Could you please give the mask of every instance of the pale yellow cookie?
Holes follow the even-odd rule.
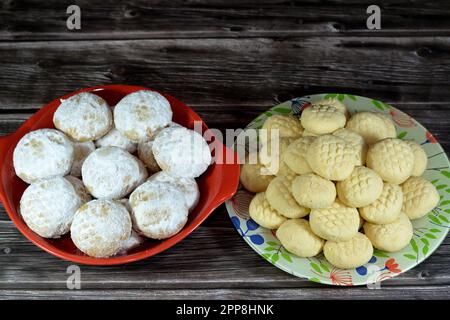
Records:
[[[292,138],[281,138],[277,140],[270,140],[266,143],[262,145],[259,154],[259,159],[262,165],[266,167],[269,173],[276,175],[283,165],[282,158],[283,154],[287,149],[290,144],[293,140]]]
[[[425,179],[421,177],[411,177],[402,185],[403,197],[403,206],[402,211],[405,212],[410,219],[417,219],[422,217],[432,210],[439,203],[440,197],[438,192],[433,184]]]
[[[262,174],[264,169],[263,165],[259,163],[253,164],[246,163],[241,166],[240,181],[246,190],[256,193],[265,191],[270,182],[274,179],[275,175]]]
[[[352,239],[344,242],[327,241],[325,244],[323,249],[325,258],[333,265],[338,268],[345,269],[352,269],[365,264],[372,258],[373,252],[373,246],[369,239],[363,234],[358,232]]]
[[[298,174],[302,174],[312,172],[311,168],[306,160],[306,155],[308,148],[311,143],[316,138],[309,136],[311,137],[303,137],[296,140],[291,143],[283,154],[283,159],[287,166],[293,171]]]
[[[403,212],[394,222],[387,224],[374,224],[367,222],[364,225],[364,231],[366,235],[370,240],[375,248],[387,252],[395,252],[400,250],[407,246],[412,238],[413,234],[413,227],[408,217]]]
[[[414,176],[421,176],[426,169],[428,160],[428,156],[424,150],[417,142],[409,140],[405,140],[405,141],[410,147],[413,153],[414,157],[414,166],[411,175]]]
[[[316,138],[310,145],[308,149],[306,158],[308,163],[314,172],[315,173],[329,180],[333,180],[338,181],[346,179],[350,175],[354,168],[355,164],[355,151],[350,144],[343,139],[332,135],[323,135]]]
[[[297,203],[304,207],[314,209],[330,207],[336,199],[336,189],[334,183],[319,176],[313,173],[308,173],[295,178],[292,183],[292,193]]]
[[[310,226],[315,234],[324,239],[334,241],[347,241],[354,237],[358,231],[360,222],[359,214],[356,208],[347,207],[338,200],[336,200],[329,208],[312,209],[309,218]]]
[[[282,224],[277,231],[276,235],[285,249],[294,254],[300,257],[312,257],[320,253],[324,244],[324,240],[315,235],[312,231],[307,220],[303,219],[289,219]]]
[[[249,210],[249,214],[252,219],[261,226],[265,228],[272,229],[278,229],[283,222],[286,221],[286,218],[280,214],[273,208],[272,208],[267,200],[265,192],[261,192],[254,196],[250,203]]]
[[[338,196],[341,201],[348,206],[353,207],[364,207],[376,201],[382,192],[383,186],[383,182],[380,176],[374,171],[363,166],[357,166],[353,171],[349,177],[342,181],[337,182],[336,187]]]
[[[375,112],[374,114],[383,120],[384,123],[386,127],[386,131],[388,135],[388,137],[394,138],[397,137],[397,133],[396,130],[395,125],[392,119],[389,115],[382,113]]]
[[[400,184],[410,177],[414,166],[414,155],[409,145],[404,141],[394,138],[388,138],[377,142],[369,147],[367,155],[366,165],[378,173],[384,181],[396,184]]]
[[[391,223],[396,220],[399,216],[401,212],[403,201],[403,195],[401,187],[397,185],[388,183],[384,183],[382,192],[379,198],[374,202],[367,206],[359,208],[359,212],[364,219],[371,223],[378,224],[384,224]]]
[[[355,114],[347,121],[346,128],[350,129],[359,134],[363,137],[367,144],[372,144],[380,140],[387,138],[392,138],[396,137],[395,131],[395,127],[391,126],[388,121],[384,118],[380,116],[373,112],[359,112]]]
[[[334,106],[322,105],[318,105],[314,104],[307,108],[302,111],[301,119],[301,123],[304,128],[310,132],[316,134],[324,134],[331,133],[336,130],[345,126],[346,122],[346,118],[344,114],[336,109]]]
[[[298,118],[290,115],[274,115],[266,119],[259,133],[260,142],[264,144],[265,143],[270,140],[272,135],[271,130],[278,130],[278,134],[279,138],[297,138],[302,135],[303,129]]]
[[[314,105],[326,105],[335,107],[337,110],[345,115],[347,119],[351,116],[350,115],[347,108],[344,103],[342,103],[339,99],[333,98],[326,98],[328,99],[323,99],[314,103]]]
[[[341,128],[332,133],[333,135],[341,138],[345,140],[350,144],[351,144],[355,151],[356,160],[355,161],[355,165],[364,165],[366,160],[366,156],[368,147],[363,137],[359,134],[349,129]]]

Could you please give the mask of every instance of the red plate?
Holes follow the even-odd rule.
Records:
[[[21,196],[27,185],[15,175],[12,159],[13,150],[22,136],[31,131],[41,128],[54,128],[52,119],[55,111],[60,104],[60,99],[64,99],[81,92],[93,92],[106,100],[113,107],[123,96],[138,90],[152,90],[145,87],[121,85],[109,85],[82,89],[63,96],[46,105],[23,124],[15,133],[0,138],[0,198],[10,218],[23,235],[39,247],[52,254],[63,259],[83,264],[98,265],[110,265],[127,263],[140,260],[162,252],[182,240],[203,222],[212,212],[216,208],[235,193],[239,182],[239,173],[240,169],[236,154],[215,140],[216,157],[220,155],[228,155],[228,159],[235,159],[232,164],[212,164],[204,174],[197,180],[201,194],[199,202],[195,209],[191,212],[187,224],[177,235],[163,241],[147,240],[140,246],[131,250],[125,255],[108,258],[95,258],[87,256],[77,249],[71,240],[70,234],[58,239],[46,239],[41,237],[28,228],[21,216],[18,209]],[[180,101],[166,94],[160,92],[169,100],[174,114],[173,121],[193,130],[194,121],[201,121],[203,130],[208,129],[206,125],[196,113]]]

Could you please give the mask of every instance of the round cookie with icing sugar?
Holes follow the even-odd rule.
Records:
[[[354,237],[349,240],[342,242],[327,241],[325,244],[323,249],[325,258],[333,265],[338,268],[345,269],[352,269],[363,265],[371,259],[373,254],[373,246],[369,239],[363,234],[358,232]]]
[[[169,101],[163,96],[157,92],[146,90],[140,90],[127,95],[118,102],[114,109],[114,122],[117,129],[128,139],[136,143],[150,140],[158,129],[165,127],[171,123],[173,115]]]
[[[350,144],[343,139],[332,135],[323,135],[316,138],[309,146],[306,156],[307,161],[314,173],[315,173],[329,180],[339,181],[348,178],[355,167],[355,151]]]
[[[315,174],[310,173],[295,177],[292,183],[292,194],[298,204],[304,207],[314,209],[325,208],[331,206],[334,202],[336,198],[336,189],[334,183]]]
[[[323,105],[332,106],[336,108],[336,110],[344,114],[347,120],[350,116],[350,115],[347,108],[344,103],[342,103],[339,99],[333,98],[328,98],[312,103],[315,105]]]
[[[87,92],[74,95],[65,100],[62,100],[60,105],[54,113],[53,120],[55,127],[63,132],[76,141],[90,141],[98,139],[107,133],[110,129],[112,125],[112,115],[111,110],[107,102],[102,98],[94,94]]]
[[[289,176],[278,176],[270,182],[268,187],[266,191],[266,196],[268,201],[272,208],[278,211],[279,213],[288,218],[300,218],[305,216],[309,213],[310,209],[304,207],[299,205],[295,199],[292,194],[292,182],[296,175],[291,175]]]
[[[359,214],[356,208],[347,207],[339,201],[337,199],[330,207],[318,209],[312,209],[309,218],[310,226],[315,234],[324,239],[334,241],[349,241],[359,230],[360,219]]]
[[[410,177],[414,166],[414,155],[409,145],[405,142],[399,139],[393,138],[389,138],[377,142],[369,147],[366,163],[368,167],[372,169],[378,173],[384,181],[396,184],[400,184]]]
[[[312,172],[312,170],[308,163],[306,159],[307,149],[308,151],[309,146],[315,138],[310,136],[311,137],[303,137],[296,140],[291,143],[283,154],[283,158],[284,162],[291,170],[297,174],[303,174],[307,173]]]
[[[396,252],[402,249],[408,245],[413,236],[413,227],[411,222],[407,216],[402,212],[399,217],[394,221],[388,224],[374,224],[367,222],[364,225],[364,231],[366,235],[372,243],[375,248],[387,252]]]
[[[263,144],[272,139],[272,130],[278,130],[278,138],[298,138],[302,135],[303,129],[301,125],[299,120],[295,117],[290,115],[273,115],[265,120],[264,124],[259,132],[259,138],[261,143]]]
[[[426,169],[428,161],[428,157],[425,151],[424,150],[417,142],[409,140],[405,140],[405,141],[410,147],[413,153],[414,157],[414,166],[411,175],[414,176],[421,176],[424,172]]]
[[[425,179],[421,177],[411,177],[402,185],[403,197],[403,206],[402,211],[411,219],[416,219],[420,218],[424,216],[432,210],[438,205],[440,198],[439,194],[435,187],[432,183]]]
[[[70,140],[66,135],[59,131],[54,129],[40,129],[28,133],[21,138],[14,150],[13,155],[13,164],[17,176],[27,183],[32,183],[40,179],[44,179],[59,176],[64,176],[70,172],[74,159],[74,148]]]
[[[149,141],[139,143],[137,148],[138,152],[138,158],[143,161],[143,162],[146,166],[150,172],[155,173],[161,170],[154,156],[153,151],[153,140],[149,140]]]
[[[396,131],[394,126],[389,124],[386,120],[376,113],[372,112],[359,112],[354,114],[353,114],[351,118],[347,121],[346,128],[351,130],[361,135],[365,139],[366,143],[370,145],[380,140],[387,138],[396,138]]]
[[[92,141],[80,142],[75,141],[73,142],[74,152],[74,158],[70,173],[70,175],[77,177],[81,177],[81,169],[84,162],[88,155],[96,149],[94,144]]]
[[[314,134],[324,134],[331,133],[336,130],[345,126],[346,122],[346,118],[344,114],[336,109],[334,106],[324,105],[319,105],[313,104],[312,106],[303,110],[301,117],[301,123],[304,128],[310,132]]]
[[[251,218],[261,226],[265,228],[272,229],[278,229],[282,223],[288,220],[284,216],[278,213],[275,209],[271,207],[266,197],[266,192],[261,192],[254,196],[250,203],[249,210],[249,214]]]
[[[256,193],[262,192],[266,190],[269,184],[275,177],[274,175],[264,174],[264,166],[259,163],[253,164],[246,163],[241,166],[240,181],[246,190]]]
[[[324,240],[315,235],[312,231],[307,220],[303,219],[289,219],[280,226],[276,232],[277,237],[285,249],[294,254],[300,257],[313,257],[321,252],[324,244]]]
[[[348,206],[353,207],[363,207],[369,205],[378,199],[382,192],[383,186],[383,182],[380,176],[374,171],[368,168],[361,166],[357,166],[353,171],[349,177],[342,181],[337,181],[336,187],[338,196],[341,201]]]
[[[132,227],[130,215],[125,206],[116,201],[108,200],[93,200],[80,207],[75,214],[70,230],[72,240],[78,249],[90,256],[100,258],[106,258],[117,254],[122,248],[123,242],[130,238]]]
[[[288,166],[283,163],[284,153],[293,140],[292,138],[281,138],[277,140],[270,140],[266,143],[262,145],[259,154],[259,159],[262,165],[264,165],[268,172],[274,175],[277,175],[279,170],[283,169],[284,166]],[[288,170],[284,167],[285,172]]]
[[[359,211],[362,217],[367,221],[371,223],[378,224],[384,224],[391,223],[396,220],[399,216],[401,212],[403,201],[403,193],[401,187],[397,185],[389,183],[384,183],[382,192],[379,198],[374,202],[367,206],[359,208]]]
[[[108,133],[99,139],[95,141],[95,144],[97,148],[112,146],[121,148],[125,150],[130,153],[134,153],[135,152],[137,148],[137,144],[130,140],[114,127],[113,127]]]
[[[360,166],[364,165],[366,160],[366,156],[368,147],[363,137],[357,133],[349,129],[341,128],[332,133],[333,135],[341,138],[351,144],[355,151],[356,160],[355,161],[355,165]]]

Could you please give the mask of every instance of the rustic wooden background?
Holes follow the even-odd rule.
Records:
[[[382,1],[382,30],[372,31],[366,29],[366,8],[372,1],[346,0],[310,1],[262,0],[153,0],[149,1],[83,0],[1,0],[0,5],[0,134],[9,134],[42,105],[63,94],[82,87],[114,83],[142,85],[165,91],[187,103],[202,116],[209,126],[222,129],[242,127],[264,110],[279,102],[301,95],[324,92],[346,92],[375,98],[390,103],[413,116],[434,133],[445,149],[450,151],[450,1],[408,0]],[[450,242],[449,237],[428,260],[412,270],[382,284],[382,290],[370,290],[364,287],[335,288],[312,283],[289,275],[267,263],[248,247],[233,228],[222,205],[205,223],[179,245],[153,258],[129,265],[110,267],[82,267],[82,290],[66,290],[66,268],[71,264],[45,253],[26,240],[15,228],[2,208],[0,214],[0,298],[306,298],[336,298],[340,299],[371,298],[399,299],[450,298]],[[78,4],[82,10],[82,31],[66,30],[66,9],[69,4]]]

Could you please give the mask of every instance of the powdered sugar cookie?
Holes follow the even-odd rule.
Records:
[[[314,172],[315,173],[329,180],[333,180],[338,181],[346,179],[350,175],[354,168],[355,164],[355,152],[351,145],[341,138],[330,135],[323,135],[316,138],[309,146],[306,157],[308,163]]]
[[[88,141],[82,142],[73,141],[74,153],[74,158],[70,173],[70,175],[77,177],[81,177],[81,169],[85,159],[86,159],[89,154],[95,150],[95,146],[93,142],[92,141]]]
[[[132,227],[130,215],[126,208],[117,201],[107,200],[93,200],[80,207],[75,214],[71,228],[70,227],[72,240],[78,249],[90,256],[100,258],[104,258],[112,256],[116,254],[121,250],[123,242],[130,238]]]
[[[24,220],[30,229],[42,237],[47,238],[57,238],[65,234],[69,231],[75,212],[84,202],[87,194],[79,192],[71,182],[63,177],[52,177],[54,178],[40,180],[28,187],[24,192],[20,201],[20,212]]]
[[[356,208],[347,207],[339,201],[337,199],[329,208],[313,209],[311,210],[309,218],[310,226],[315,234],[324,239],[334,241],[348,241],[357,234],[360,221],[359,214]]]
[[[166,126],[171,123],[172,117],[172,111],[169,101],[159,93],[153,91],[141,90],[132,93],[124,97],[114,108],[114,122],[117,129],[127,138],[134,142],[141,142],[146,141],[152,138],[156,130]]]
[[[295,117],[290,115],[274,115],[266,119],[259,133],[260,143],[264,144],[272,138],[271,131],[274,130],[278,130],[278,138],[297,138],[301,136],[303,129],[301,125],[299,120]]]
[[[111,146],[116,147],[122,148],[123,149],[130,153],[136,152],[137,144],[133,142],[126,137],[113,126],[111,130],[105,135],[99,139],[95,141],[95,144],[98,148]]]
[[[147,181],[160,182],[165,183],[171,185],[180,190],[183,194],[185,198],[186,204],[190,211],[192,209],[197,205],[200,197],[200,192],[197,183],[195,179],[191,178],[172,176],[167,173],[163,171],[160,171],[152,175]]]
[[[367,151],[368,147],[363,137],[357,133],[349,129],[341,128],[332,133],[333,135],[339,137],[343,139],[347,142],[352,145],[352,146],[355,151],[356,159],[355,165],[360,166],[365,164]]]
[[[428,160],[428,156],[424,150],[417,142],[409,140],[405,140],[405,141],[410,147],[413,153],[414,157],[414,166],[411,175],[414,176],[421,176],[426,169]]]
[[[410,177],[414,166],[414,156],[412,151],[408,144],[400,139],[393,138],[389,138],[380,141],[370,146],[367,154],[367,158],[366,162],[368,167],[372,169],[378,173],[384,181],[396,184],[400,184]]]
[[[79,178],[69,175],[68,175],[64,177],[64,178],[71,183],[76,192],[81,199],[82,203],[84,203],[88,202],[92,200],[91,196],[86,189],[83,183]]]
[[[161,169],[156,161],[156,160],[153,153],[153,140],[151,140],[144,142],[140,142],[138,145],[138,156],[140,160],[142,160],[147,167],[150,172],[157,172],[161,170]]]
[[[384,224],[391,223],[396,220],[399,216],[401,212],[403,200],[403,194],[400,186],[393,184],[388,183],[384,183],[382,192],[379,198],[374,202],[367,206],[359,208],[359,212],[364,219],[371,223],[378,224]]]
[[[86,159],[82,167],[82,179],[88,191],[96,198],[109,199],[118,199],[123,197],[129,193],[138,185],[144,181],[148,175],[146,169],[141,161],[124,150],[117,147],[103,147],[91,153]]]
[[[297,203],[304,207],[313,209],[330,207],[336,199],[336,189],[334,183],[319,176],[312,173],[308,173],[295,178],[292,183],[292,193]]]
[[[265,191],[270,182],[274,179],[274,175],[263,174],[262,170],[264,170],[264,166],[259,163],[253,164],[246,163],[241,166],[240,177],[240,181],[246,190],[256,193]]]
[[[153,154],[160,168],[170,174],[175,176],[195,178],[203,174],[211,163],[211,153],[208,145],[204,138],[198,133],[192,130],[182,127],[169,127],[162,130],[156,137],[153,143],[152,148]]]
[[[370,145],[380,140],[387,138],[396,138],[396,132],[395,128],[392,123],[392,121],[388,122],[385,117],[373,112],[359,112],[354,114],[353,114],[351,118],[347,121],[346,128],[351,130],[361,135],[365,139],[366,143]]]
[[[262,145],[259,154],[259,159],[261,163],[265,166],[269,173],[276,175],[278,174],[279,170],[284,170],[284,175],[288,171],[286,167],[288,166],[283,163],[283,156],[288,147],[294,139],[291,138],[281,138],[277,140],[270,140],[266,143]]]
[[[288,218],[300,218],[305,216],[309,213],[309,209],[301,206],[297,203],[292,194],[292,182],[296,175],[291,175],[289,176],[278,176],[270,182],[268,187],[266,191],[266,196],[268,201],[272,208],[278,211],[279,213]]]
[[[306,154],[310,144],[314,141],[314,137],[308,136],[310,137],[303,137],[296,140],[291,143],[287,148],[283,154],[283,159],[287,166],[293,171],[298,174],[303,174],[307,173],[312,172],[312,170],[308,163],[306,159]]]
[[[344,114],[336,109],[334,106],[313,104],[312,106],[303,110],[301,117],[301,124],[305,129],[314,134],[324,134],[331,133],[336,130],[345,126],[346,122],[346,118]]]
[[[98,139],[107,133],[110,129],[112,125],[112,114],[108,103],[100,97],[94,94],[87,92],[83,92],[75,95],[65,100],[62,100],[60,105],[54,114],[53,119],[55,127],[68,135],[68,136],[77,141],[90,141]]]
[[[187,221],[189,209],[186,204],[186,199],[182,192],[171,184],[163,182],[152,181],[148,181],[136,188],[130,196],[130,205],[132,209],[132,216],[135,228],[142,234],[147,237],[154,239],[163,239],[168,238],[176,234],[183,228]]]
[[[402,185],[403,197],[403,206],[402,211],[411,219],[417,219],[422,217],[432,210],[438,204],[440,199],[439,194],[433,184],[425,179],[421,177],[411,177]]]
[[[346,116],[347,120],[350,116],[350,115],[347,108],[344,103],[342,103],[339,99],[333,98],[327,98],[313,103],[315,104],[313,105],[323,105],[332,106],[336,108],[336,110],[342,113]]]
[[[31,183],[40,179],[49,178],[57,176],[64,176],[70,172],[74,157],[74,149],[72,144],[68,137],[62,133],[54,129],[41,129],[27,133],[21,138],[14,150],[13,157],[13,162],[15,171],[18,176],[27,183]]]
[[[348,206],[353,207],[364,207],[376,201],[382,193],[383,187],[383,182],[380,176],[374,171],[368,168],[361,166],[359,166],[354,168],[354,169],[349,177],[342,181],[337,182],[336,187],[338,196],[341,201]]]
[[[399,217],[391,223],[387,224],[374,224],[367,222],[364,225],[364,231],[366,235],[372,243],[375,248],[388,252],[395,252],[400,250],[407,246],[412,238],[413,234],[413,227],[408,217],[403,212]]]
[[[289,219],[282,224],[276,232],[276,235],[285,249],[294,254],[301,257],[312,257],[320,253],[324,244],[324,240],[316,236],[312,231],[307,220],[303,219]]]
[[[363,265],[371,259],[373,254],[373,246],[369,239],[363,234],[358,232],[353,238],[344,242],[327,241],[325,244],[323,249],[325,258],[337,268],[346,269],[352,269]]]
[[[252,219],[261,226],[265,228],[272,229],[278,229],[283,222],[287,220],[285,217],[280,214],[273,208],[272,208],[267,200],[265,191],[255,195],[251,201],[249,208],[249,214]]]

